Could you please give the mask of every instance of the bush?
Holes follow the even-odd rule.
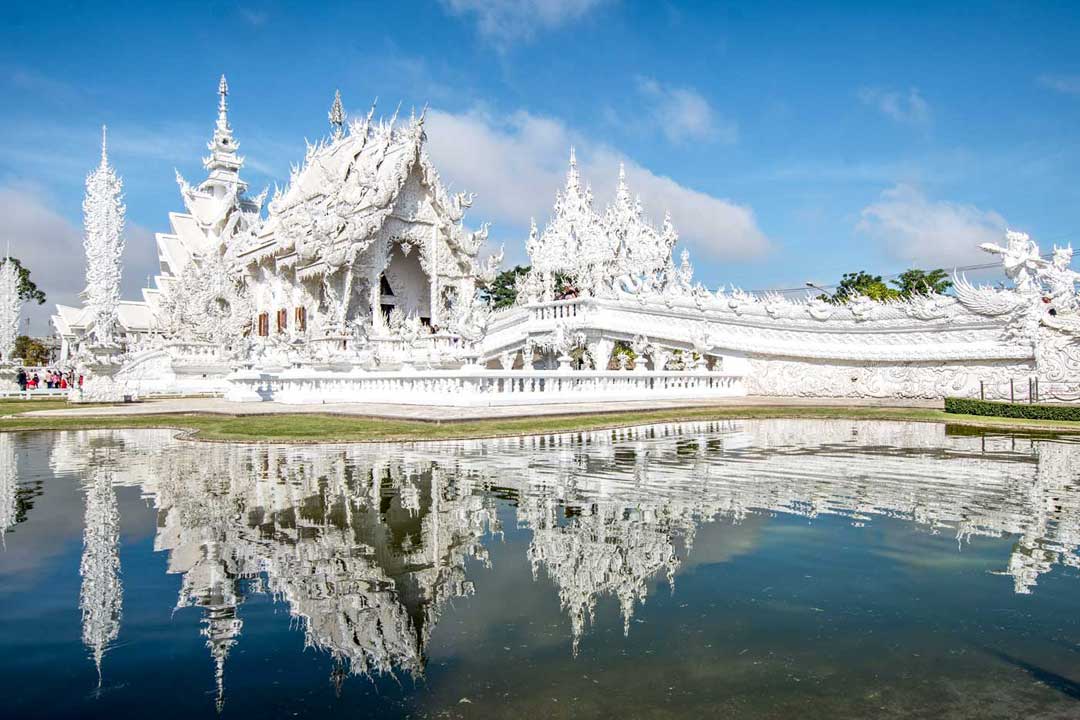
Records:
[[[1051,405],[1014,403],[961,398],[945,398],[944,408],[947,413],[1040,420],[1073,421],[1080,422],[1080,405]]]

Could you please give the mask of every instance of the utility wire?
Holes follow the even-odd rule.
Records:
[[[749,292],[756,295],[771,294],[786,294],[802,292],[812,292],[815,290],[831,290],[840,286],[838,284],[820,285],[816,284],[812,287],[805,285],[801,287],[782,289],[777,289],[755,290]],[[953,272],[964,272],[978,270],[998,268],[1002,266],[1000,262],[987,263],[955,267]],[[882,276],[882,281],[887,281],[899,278],[903,272]],[[1053,255],[1044,253],[1040,257],[1045,260],[1051,260]]]

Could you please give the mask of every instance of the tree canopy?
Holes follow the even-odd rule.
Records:
[[[945,270],[939,268],[933,270],[909,269],[888,283],[879,275],[873,275],[864,271],[845,273],[832,294],[824,294],[818,297],[835,304],[843,304],[860,295],[879,301],[906,299],[914,296],[945,292],[954,285]]]
[[[480,289],[481,298],[494,310],[510,307],[515,303],[517,295],[517,280],[529,271],[529,266],[519,266],[499,273],[490,283]]]
[[[49,350],[39,341],[26,335],[22,335],[17,338],[13,356],[17,358],[21,358],[26,365],[31,366],[41,366],[49,363]]]
[[[37,287],[30,277],[30,270],[22,265],[20,260],[14,257],[6,259],[0,259],[0,267],[9,259],[18,270],[19,282],[19,298],[26,301],[35,301],[40,305],[45,303],[46,299],[46,294]]]
[[[954,286],[945,270],[939,268],[929,271],[918,269],[910,269],[901,274],[898,278],[890,282],[897,287],[901,297],[909,297],[915,295],[923,295],[935,293],[943,294]]]

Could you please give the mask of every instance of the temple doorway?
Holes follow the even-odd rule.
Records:
[[[424,324],[430,324],[431,313],[430,304],[430,281],[420,264],[420,252],[408,244],[392,243],[388,264],[380,280],[380,305],[384,315],[389,318],[389,314],[396,306],[407,316],[416,314]]]

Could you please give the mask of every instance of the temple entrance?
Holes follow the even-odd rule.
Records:
[[[380,307],[386,318],[395,307],[400,309],[406,316],[417,315],[423,323],[430,324],[431,313],[430,304],[430,281],[420,264],[420,252],[413,247],[400,243],[392,243],[388,264],[380,280]]]

